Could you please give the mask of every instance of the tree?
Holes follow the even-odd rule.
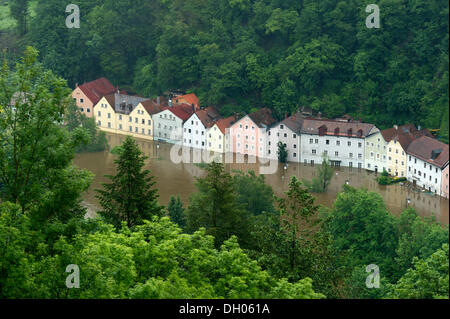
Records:
[[[394,273],[395,265],[391,262],[395,257],[395,251],[398,241],[398,233],[395,227],[395,220],[391,213],[387,211],[383,200],[379,194],[362,189],[357,189],[344,185],[343,192],[339,193],[329,217],[330,221],[329,227],[333,240],[334,247],[339,251],[347,253],[346,263],[348,267],[365,266],[372,264],[376,264],[387,278],[392,278]]]
[[[178,195],[176,199],[174,196],[171,196],[167,209],[169,216],[172,222],[176,223],[181,229],[184,229],[186,225],[186,220],[185,220],[183,204],[179,196]]]
[[[288,152],[285,145],[280,141],[277,145],[278,147],[278,152],[277,150],[278,158],[279,162],[284,163],[286,163],[287,162]]]
[[[81,113],[75,103],[72,101],[68,106],[67,113],[66,111],[65,121],[67,128],[70,132],[78,128],[82,128],[85,129],[89,137],[88,141],[78,147],[77,152],[96,152],[103,151],[107,149],[109,145],[106,136],[105,132],[101,131],[98,127],[95,121],[95,118],[88,118],[85,114]]]
[[[324,155],[323,158],[322,164],[321,166],[317,168],[317,177],[313,178],[312,182],[306,181],[304,181],[305,185],[313,192],[318,193],[322,193],[326,191],[329,185],[334,174],[334,169],[330,166],[328,158]]]
[[[264,175],[256,176],[255,171],[250,171],[246,174],[241,171],[237,171],[233,178],[234,185],[237,195],[236,200],[239,206],[243,207],[250,215],[255,216],[262,214],[264,212],[274,212],[274,196],[272,187],[266,184]]]
[[[425,259],[420,259],[414,256],[413,263],[413,267],[407,270],[406,274],[394,285],[390,285],[391,291],[388,293],[387,298],[402,299],[449,299],[449,244],[445,244],[429,257]]]
[[[10,12],[12,17],[17,21],[19,33],[20,35],[24,35],[27,31],[27,27],[28,9],[29,0],[10,0],[9,2]]]
[[[206,169],[207,173],[206,177],[197,179],[196,184],[198,192],[193,194],[190,199],[190,203],[186,211],[187,221],[187,231],[192,232],[202,227],[206,228],[206,233],[214,236],[217,247],[233,235],[237,235],[241,241],[246,239],[247,231],[246,212],[237,203],[237,195],[234,186],[233,179],[229,173],[225,172],[222,163],[211,162]]]
[[[0,114],[0,182],[2,186],[0,196],[1,200],[17,203],[24,212],[29,210],[33,224],[37,226],[54,219],[65,221],[74,217],[82,218],[86,212],[79,205],[81,193],[88,189],[92,175],[86,171],[75,168],[71,163],[76,149],[87,140],[86,132],[78,128],[69,133],[63,126],[63,117],[70,99],[70,91],[65,81],[44,68],[37,60],[38,53],[33,47],[28,47],[21,62],[17,63],[15,71],[10,71],[5,61],[0,74],[0,104],[3,110]]]
[[[113,182],[111,183],[102,183],[104,189],[95,191],[99,192],[96,196],[99,200],[102,210],[98,212],[106,220],[119,228],[123,220],[129,228],[139,224],[142,224],[145,219],[151,219],[152,216],[160,216],[162,213],[162,208],[158,202],[158,190],[153,188],[154,182],[149,170],[143,170],[147,157],[143,155],[134,139],[128,135],[123,144],[113,151],[119,156],[114,161],[117,166],[117,173],[113,176],[109,175],[105,176]]]

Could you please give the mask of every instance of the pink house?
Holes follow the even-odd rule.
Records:
[[[447,161],[447,166],[442,170],[442,174],[441,191],[442,196],[448,199],[449,197],[449,166]]]
[[[263,108],[255,112],[245,116],[230,127],[230,152],[259,157],[264,157],[266,144],[266,134],[270,127],[276,123],[276,121],[272,116],[271,110],[267,108]]]
[[[99,102],[102,97],[116,92],[118,90],[105,78],[103,77],[96,80],[78,86],[78,83],[72,94],[72,96],[76,103],[80,111],[88,117],[92,117],[94,112],[93,111],[94,106]]]

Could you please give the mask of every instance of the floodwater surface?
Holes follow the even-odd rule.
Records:
[[[441,224],[448,225],[449,219],[449,200],[412,188],[408,183],[385,186],[378,185],[375,173],[362,169],[342,167],[335,169],[335,173],[326,192],[321,194],[313,194],[316,198],[316,203],[331,207],[335,201],[337,193],[342,190],[342,185],[347,184],[354,187],[363,187],[376,192],[382,196],[389,211],[397,216],[407,207],[414,207],[421,217],[434,215]],[[171,196],[179,196],[186,207],[189,202],[190,195],[196,191],[195,182],[196,177],[205,177],[205,172],[200,165],[191,163],[175,163],[171,160],[170,151],[173,145],[159,142],[140,139],[135,139],[145,155],[149,157],[146,163],[146,167],[155,176],[156,186],[159,190],[159,202],[166,207]],[[101,183],[110,181],[103,175],[115,175],[114,155],[107,151],[102,152],[77,154],[74,161],[77,166],[88,170],[96,175],[88,192],[84,193],[84,204],[88,207],[89,215],[94,216],[99,207],[98,201],[95,197],[95,189],[101,188]],[[315,175],[316,167],[299,163],[289,163],[286,168],[283,164],[278,164],[278,168],[274,174],[264,175],[266,181],[273,189],[276,195],[280,195],[287,190],[290,177],[294,175],[299,179],[311,180]],[[225,169],[231,173],[235,170],[240,170],[246,172],[252,170],[258,175],[261,164],[257,161],[252,164],[244,163],[237,163],[225,164]],[[124,140],[126,136],[108,133],[107,137],[111,148],[120,145]]]

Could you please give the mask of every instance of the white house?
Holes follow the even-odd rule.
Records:
[[[306,164],[321,164],[323,154],[329,158],[331,165],[338,166],[356,167],[361,168],[365,167],[364,163],[365,145],[365,137],[370,135],[378,130],[373,124],[361,123],[357,122],[320,119],[304,119],[301,129],[301,161]]]
[[[207,107],[207,108],[199,110],[194,113],[187,119],[183,125],[183,146],[201,149],[206,149],[207,129],[213,126],[220,117],[219,113],[217,111],[214,107]]]
[[[153,124],[154,140],[162,141],[172,143],[182,142],[183,134],[183,125],[186,120],[192,115],[194,111],[192,106],[185,104],[180,105],[165,107],[161,112],[152,115]]]
[[[449,146],[433,138],[427,136],[423,136],[412,141],[407,150],[407,179],[414,185],[443,196],[442,191],[442,182],[443,170],[448,166],[449,158]]]
[[[301,141],[300,132],[304,119],[300,113],[296,113],[296,114],[289,117],[272,127],[267,133],[267,158],[277,160],[278,158],[278,142],[282,142],[286,148],[288,154],[287,161],[292,162],[301,162]]]

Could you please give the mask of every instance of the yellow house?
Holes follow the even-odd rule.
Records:
[[[207,130],[207,134],[206,149],[209,151],[220,153],[224,153],[229,151],[229,134],[227,134],[227,130],[230,126],[236,122],[236,116],[230,116],[230,117],[223,119],[218,120],[214,125]]]
[[[406,177],[406,169],[407,171],[406,162],[406,150],[412,139],[403,134],[395,136],[388,144],[387,147],[387,168],[390,175],[401,177]]]
[[[135,132],[135,119],[130,115],[137,106],[146,99],[142,97],[126,95],[126,94],[115,93],[102,97],[100,100],[94,107],[94,115],[96,119],[97,126],[102,130],[107,132],[127,134]]]
[[[426,130],[419,130],[412,124],[407,124],[399,127],[396,125],[392,128],[382,131],[382,135],[387,143],[387,149],[386,153],[387,159],[386,164],[388,173],[393,176],[402,177],[407,177],[407,158],[406,151],[413,140],[424,135],[432,135]]]
[[[163,107],[151,100],[147,100],[139,103],[136,107],[129,115],[128,122],[121,125],[123,130],[128,130],[128,134],[132,135],[132,136],[146,139],[153,140],[154,133],[153,128],[153,122],[152,115],[156,114],[163,111]],[[117,122],[120,126],[121,122]],[[131,131],[129,130],[131,125]]]

